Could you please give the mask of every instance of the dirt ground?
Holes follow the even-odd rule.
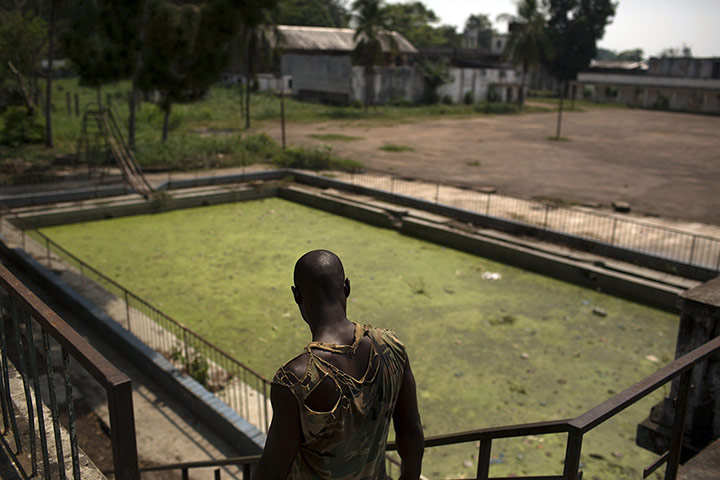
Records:
[[[567,202],[608,206],[617,200],[629,201],[635,213],[720,225],[720,117],[632,109],[590,108],[563,114],[562,141],[548,140],[555,132],[557,114],[553,112],[516,115],[480,115],[476,117],[432,120],[389,126],[339,122],[288,126],[287,135],[289,145],[331,144],[339,155],[360,161],[367,167],[406,176],[476,187],[494,186],[500,193],[525,197],[560,199]],[[321,141],[307,135],[332,133],[360,137],[357,141]],[[407,152],[386,152],[378,149],[385,144],[401,144],[415,149]],[[279,125],[268,125],[265,131],[279,140]]]

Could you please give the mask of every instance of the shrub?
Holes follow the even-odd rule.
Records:
[[[388,102],[388,104],[392,106],[403,107],[407,107],[412,105],[412,103],[403,97],[392,97]]]
[[[41,143],[44,137],[43,129],[38,120],[38,115],[28,115],[26,108],[22,107],[9,107],[4,115],[4,124],[0,136],[0,143],[5,145],[14,146],[27,143]]]
[[[451,96],[449,95],[444,95],[442,98],[442,103],[446,105],[451,105],[453,104],[453,100]]]
[[[362,170],[362,165],[358,162],[336,156],[333,152],[331,146],[326,144],[315,147],[303,147],[287,149],[280,154],[275,156],[273,160],[274,164],[280,167],[313,170],[317,171],[322,170],[340,170],[356,172]]]
[[[463,103],[467,105],[471,105],[476,102],[475,101],[475,96],[473,92],[469,91],[464,94],[463,99]]]
[[[490,102],[483,102],[476,104],[475,110],[479,112],[487,113],[492,114],[502,114],[517,113],[518,111],[517,105],[514,103]]]

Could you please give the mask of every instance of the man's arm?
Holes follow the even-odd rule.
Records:
[[[301,443],[301,431],[298,407],[294,397],[289,388],[279,385],[271,384],[271,399],[273,410],[273,418],[268,433],[264,450],[256,471],[253,476],[254,480],[286,480]]]
[[[410,367],[409,359],[406,358],[404,376],[393,416],[397,450],[401,458],[401,475],[399,480],[416,480],[420,478],[422,458],[424,451],[424,438],[417,403],[415,379]]]

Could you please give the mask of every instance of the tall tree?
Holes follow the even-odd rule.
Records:
[[[47,26],[44,20],[30,11],[12,10],[1,9],[0,14],[0,77],[12,82],[22,97],[29,116],[33,116],[36,110],[37,78],[40,60],[46,51],[47,41]]]
[[[388,28],[401,34],[406,38],[415,46],[419,48],[427,48],[448,46],[448,39],[445,33],[446,26],[435,27],[434,24],[438,23],[440,19],[434,12],[419,1],[414,2],[389,4],[385,6],[385,14]],[[454,27],[449,27],[454,33]]]
[[[53,66],[55,43],[56,15],[56,0],[50,0],[49,27],[48,35],[49,43],[47,58],[46,90],[45,113],[45,143],[48,148],[52,148],[54,146],[53,142],[51,114],[52,108],[52,88]]]
[[[625,50],[621,52],[617,55],[618,60],[625,61],[642,61],[644,56],[644,52],[642,48],[634,48],[636,49]]]
[[[234,19],[226,4],[221,1],[213,1],[198,5],[187,4],[177,5],[161,0],[151,0],[148,9],[148,23],[143,47],[144,51],[143,67],[140,74],[139,83],[144,90],[157,92],[160,98],[159,105],[164,112],[162,142],[168,139],[172,103],[193,101],[203,96],[211,85],[217,80],[229,57],[229,45],[234,33]]]
[[[278,0],[258,0],[254,1],[240,0],[233,0],[232,2],[239,16],[239,26],[241,43],[244,52],[245,70],[245,106],[246,130],[251,127],[250,114],[251,82],[256,78],[257,70],[264,53],[267,58],[273,56],[279,36],[274,30],[278,16]]]
[[[394,41],[385,13],[385,7],[382,0],[355,0],[353,4],[355,15],[356,27],[354,36],[355,44],[354,55],[364,68],[365,88],[364,108],[366,113],[369,105],[374,104],[374,90],[373,79],[374,67],[383,61],[383,45],[392,50]]]
[[[278,24],[285,25],[314,26],[325,27],[344,28],[348,26],[350,17],[350,13],[343,0],[281,0],[279,4],[276,20]]]
[[[523,105],[527,73],[529,69],[538,67],[543,57],[551,59],[554,55],[554,48],[546,32],[546,20],[545,15],[538,0],[520,0],[517,4],[517,15],[502,15],[498,18],[510,20],[510,34],[505,48],[504,55],[511,62],[522,66],[521,86],[517,102],[521,109]]]
[[[569,80],[575,80],[577,73],[588,67],[590,62],[597,54],[596,42],[603,37],[605,27],[611,20],[615,13],[616,4],[609,0],[545,0],[549,15],[547,29],[547,33],[555,49],[555,56],[544,56],[544,63],[560,82],[560,95],[556,137],[560,137],[563,101],[567,93]]]
[[[487,14],[474,14],[469,16],[465,23],[464,31],[466,32],[475,31],[477,35],[477,43],[476,48],[485,49],[490,49],[492,40],[493,32],[492,23]]]

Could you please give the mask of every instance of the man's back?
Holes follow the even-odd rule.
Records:
[[[321,478],[328,479],[385,479],[385,446],[390,422],[402,383],[406,356],[404,347],[391,332],[367,326],[356,325],[353,341],[348,345],[329,344],[320,342],[311,342],[303,354],[279,369],[273,381],[290,389],[297,402],[303,439],[289,477],[293,479]],[[297,369],[305,363],[304,370]]]
[[[273,416],[262,456],[254,480],[298,478],[307,479],[385,479],[385,447],[391,419],[394,424],[397,448],[402,461],[400,480],[419,479],[424,441],[417,405],[415,382],[405,348],[391,332],[349,322],[346,312],[350,286],[339,258],[330,251],[316,250],[303,255],[295,265],[292,294],[303,318],[310,328],[313,341],[306,347],[305,352],[281,367],[274,378],[271,388]]]

